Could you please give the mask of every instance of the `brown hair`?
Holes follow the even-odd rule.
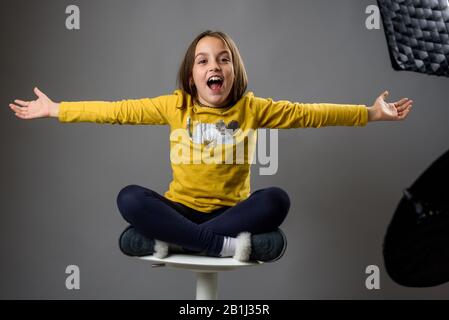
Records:
[[[178,85],[183,93],[183,105],[186,101],[185,93],[189,93],[195,102],[197,98],[197,91],[195,85],[191,84],[190,80],[192,73],[196,47],[199,41],[206,36],[213,37],[220,39],[225,43],[231,52],[234,71],[235,76],[233,86],[230,92],[230,103],[236,103],[243,95],[247,88],[248,80],[245,68],[241,56],[237,47],[233,40],[224,32],[207,30],[198,35],[189,46],[179,69],[178,76]]]

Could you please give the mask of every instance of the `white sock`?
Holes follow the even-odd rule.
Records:
[[[233,258],[239,261],[249,261],[250,256],[251,252],[251,233],[247,232],[243,232],[239,233],[236,239],[237,244],[236,245],[236,250],[235,254]]]
[[[221,257],[231,257],[235,254],[237,238],[228,237],[224,237],[223,246],[221,251],[220,254]]]
[[[155,239],[155,242],[154,251],[153,255],[158,258],[161,259],[165,258],[169,253],[169,244],[165,242]]]

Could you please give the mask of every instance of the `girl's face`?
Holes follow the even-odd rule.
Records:
[[[234,82],[234,70],[231,52],[222,40],[218,38],[206,36],[197,43],[191,79],[194,83],[197,89],[198,99],[201,104],[213,107],[220,107],[226,105]]]

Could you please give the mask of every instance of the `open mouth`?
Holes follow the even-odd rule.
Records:
[[[213,76],[209,78],[207,82],[207,86],[212,90],[217,90],[221,89],[221,88],[223,84],[223,78],[219,76]]]

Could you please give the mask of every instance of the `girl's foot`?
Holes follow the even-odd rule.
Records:
[[[168,254],[168,244],[164,242],[154,239],[147,237],[139,232],[132,226],[128,226],[122,233],[119,239],[119,247],[122,252],[126,255],[131,256],[141,256],[154,255],[155,257],[162,258],[166,257]]]
[[[284,255],[287,245],[287,240],[285,235],[279,228],[274,231],[266,233],[256,234],[252,235],[248,232],[242,232],[237,237],[237,245],[235,254],[233,258],[240,261],[252,261],[273,262],[279,260]]]

